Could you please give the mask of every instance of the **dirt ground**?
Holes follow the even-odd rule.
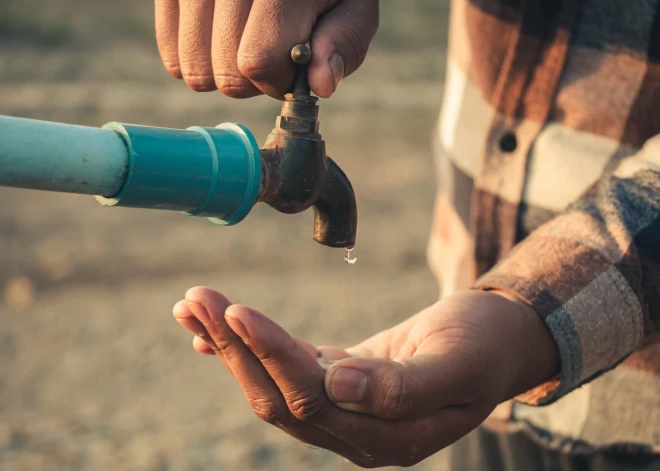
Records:
[[[341,251],[324,248],[312,242],[311,213],[288,217],[260,205],[237,227],[221,228],[201,219],[170,213],[101,207],[90,197],[0,189],[0,428],[0,470],[149,470],[338,470],[354,468],[333,455],[298,444],[251,414],[238,387],[214,358],[201,358],[191,349],[190,338],[171,317],[171,307],[191,286],[206,285],[223,290],[233,301],[250,305],[269,315],[295,335],[316,343],[346,346],[407,317],[436,299],[437,286],[426,266],[425,251],[435,187],[431,151],[431,133],[441,100],[446,2],[383,1],[383,31],[362,71],[344,82],[336,97],[321,103],[321,128],[330,154],[348,173],[357,191],[360,216],[356,266],[345,265]],[[280,106],[269,97],[237,102],[215,94],[195,94],[161,70],[151,30],[150,5],[131,6],[130,1],[108,2],[124,12],[118,21],[105,4],[92,8],[80,1],[45,2],[8,0],[0,9],[0,114],[94,125],[115,121],[178,127],[234,121],[247,125],[262,142],[273,125]],[[445,470],[444,452],[414,469]]]

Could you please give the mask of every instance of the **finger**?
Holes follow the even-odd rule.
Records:
[[[356,463],[368,467],[389,465],[410,466],[449,445],[475,427],[485,419],[492,408],[475,408],[458,406],[445,408],[434,414],[420,418],[397,421],[385,420],[340,409],[334,406],[323,392],[322,369],[307,352],[294,341],[287,333],[271,320],[259,313],[243,306],[233,305],[225,311],[227,322],[259,359],[277,385],[293,415],[305,423],[311,423],[351,444],[363,453]],[[365,461],[365,457],[375,457],[376,461]],[[352,361],[357,359],[345,359],[337,363]]]
[[[155,24],[157,44],[161,59],[168,73],[175,78],[179,79],[182,78],[178,54],[178,38],[179,16],[179,9],[178,0],[155,0]]]
[[[296,342],[290,335],[274,322],[258,312],[244,306],[232,305],[226,310],[225,317],[228,324],[261,363],[283,395],[292,414],[301,421],[320,422],[321,417],[335,412],[345,417],[346,413],[334,407],[325,394],[323,387],[324,370],[310,353]]]
[[[230,368],[241,385],[253,409],[265,421],[279,425],[287,425],[295,422],[294,418],[289,414],[282,397],[272,380],[259,360],[227,323],[226,313],[231,304],[222,294],[204,287],[197,287],[189,290],[186,294],[186,298],[191,310],[208,331],[216,350],[222,351]]]
[[[187,0],[179,3],[180,13],[178,43],[179,61],[183,78],[190,89],[201,92],[216,90],[212,64],[211,51],[214,10],[214,0]]]
[[[291,89],[294,75],[294,66],[290,54],[294,46],[308,41],[318,17],[326,7],[336,4],[338,0],[310,0],[306,2],[273,0],[261,0],[254,3],[239,47],[238,66],[242,75],[248,79],[262,92],[276,98],[280,99]]]
[[[272,379],[276,382],[286,401],[290,411],[294,416],[303,421],[314,419],[316,415],[327,412],[329,404],[321,387],[324,374],[324,369],[317,363],[316,358],[311,355],[283,330],[273,322],[255,311],[243,306],[234,305],[226,311],[226,319],[229,325],[250,349],[261,362]],[[299,394],[302,385],[308,386],[307,394],[303,395]]]
[[[408,420],[431,415],[449,406],[466,406],[470,404],[471,397],[458,398],[454,390],[455,384],[460,382],[453,367],[444,359],[438,355],[424,354],[400,362],[375,358],[350,358],[337,362],[330,367],[325,377],[325,386],[327,394],[333,402],[343,409],[391,420],[402,419]]]
[[[208,336],[204,326],[195,316],[190,309],[186,301],[182,300],[175,304],[173,310],[173,314],[178,323],[187,330],[197,336],[201,337]]]
[[[338,360],[350,357],[351,355],[344,350],[334,347],[323,346],[318,348],[307,342],[299,339],[294,340],[313,357],[317,360],[318,364],[322,366],[326,370]]]
[[[177,315],[181,318],[185,311],[187,317],[191,314],[194,316],[196,323],[202,326],[205,334],[199,335],[216,353],[224,357],[226,353],[230,354],[234,352],[230,349],[228,352],[224,352],[226,345],[220,342],[219,337],[221,333],[223,323],[215,320],[218,316],[222,317],[226,309],[231,306],[231,302],[225,296],[218,292],[205,287],[196,287],[188,290],[186,294],[184,303],[179,302],[175,307],[181,311]],[[181,305],[185,303],[185,308]],[[193,320],[188,323],[193,324]],[[239,340],[235,338],[232,340]]]
[[[304,349],[308,352],[311,357],[318,358],[320,355],[320,351],[312,344],[306,341],[299,339],[295,339],[296,342]]]
[[[212,47],[212,65],[214,73],[214,78],[217,89],[225,95],[235,98],[248,98],[262,93],[246,78],[241,74],[238,68],[238,52],[242,35],[249,16],[252,5],[252,0],[216,0],[213,24]]]
[[[275,417],[275,409],[280,410],[275,406],[279,403],[283,404],[283,400],[265,371],[257,360],[228,326],[224,318],[224,313],[231,303],[225,296],[218,292],[205,287],[195,287],[187,291],[185,302],[189,310],[209,334],[201,338],[223,362],[225,366],[239,382],[252,408],[259,417],[269,422],[286,421],[288,417]],[[270,417],[264,416],[271,413]]]
[[[309,424],[302,423],[291,414],[280,391],[257,358],[227,324],[225,315],[226,307],[226,297],[210,289],[198,287],[187,291],[186,298],[198,318],[205,325],[218,348],[222,350],[228,363],[230,369],[239,383],[252,409],[261,419],[278,427],[301,441],[330,450],[356,462],[361,462],[367,458],[352,446],[332,435]]]
[[[174,316],[181,326],[190,332],[194,334],[193,343],[193,348],[199,353],[207,355],[217,355],[226,367],[227,365],[221,352],[216,349],[214,350],[212,340],[206,329],[198,319],[193,314],[185,300],[181,300],[175,305],[173,310]]]
[[[354,357],[372,357],[394,359],[399,353],[408,338],[410,333],[418,318],[424,314],[425,310],[388,329],[380,332],[352,347],[346,349],[347,353]]]
[[[203,355],[211,355],[215,356],[216,354],[212,347],[204,340],[198,336],[193,336],[193,348],[199,353]]]
[[[329,346],[321,346],[317,348],[319,356],[329,361],[336,361],[347,358],[353,356],[345,350],[340,348]]]
[[[206,328],[193,313],[187,301],[182,300],[174,305],[173,313],[179,324],[195,335],[193,339],[193,348],[199,353],[206,355],[215,355],[220,359],[224,367],[231,373],[231,371],[225,359],[223,354],[218,348],[214,348],[215,346]],[[225,297],[224,301],[229,305],[230,303]]]
[[[320,19],[311,38],[311,45],[313,56],[309,69],[309,80],[312,91],[321,97],[326,98],[331,96],[336,90],[343,78],[355,72],[364,61],[370,44],[378,29],[379,4],[378,0],[344,0],[335,8],[331,10]]]
[[[349,353],[342,349],[337,348],[333,347],[327,347],[323,346],[317,348],[317,360],[318,364],[322,366],[324,370],[328,370],[334,363],[341,359],[347,358],[351,356]]]

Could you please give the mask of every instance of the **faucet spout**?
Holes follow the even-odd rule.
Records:
[[[323,245],[335,248],[351,248],[355,246],[357,227],[357,205],[354,191],[349,179],[337,164],[325,155],[325,145],[319,135],[316,139],[283,132],[281,128],[276,128],[261,150],[262,166],[262,181],[258,199],[284,214],[296,214],[313,207],[315,212],[314,225],[314,240]]]
[[[349,179],[337,164],[332,159],[328,158],[328,170],[324,188],[314,206],[315,217],[314,222],[314,240],[323,245],[338,248],[351,248],[355,246],[357,227],[357,206],[354,191]]]

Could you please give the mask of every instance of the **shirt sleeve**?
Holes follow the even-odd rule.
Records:
[[[605,174],[580,198],[559,215],[536,230],[520,243],[497,265],[477,281],[475,289],[509,291],[530,304],[543,319],[558,347],[561,364],[559,377],[521,396],[517,400],[534,405],[549,404],[621,363],[630,354],[641,347],[659,341],[660,325],[660,137],[655,136],[638,153],[620,161],[617,167]]]

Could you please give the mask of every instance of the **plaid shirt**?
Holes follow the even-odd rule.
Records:
[[[561,376],[518,398],[512,409],[511,423],[528,426],[539,433],[590,448],[617,443],[635,443],[660,452],[660,135],[660,0],[452,0],[446,90],[437,135],[439,187],[428,260],[440,282],[443,295],[465,288],[508,290],[529,303],[544,320],[560,351]]]

